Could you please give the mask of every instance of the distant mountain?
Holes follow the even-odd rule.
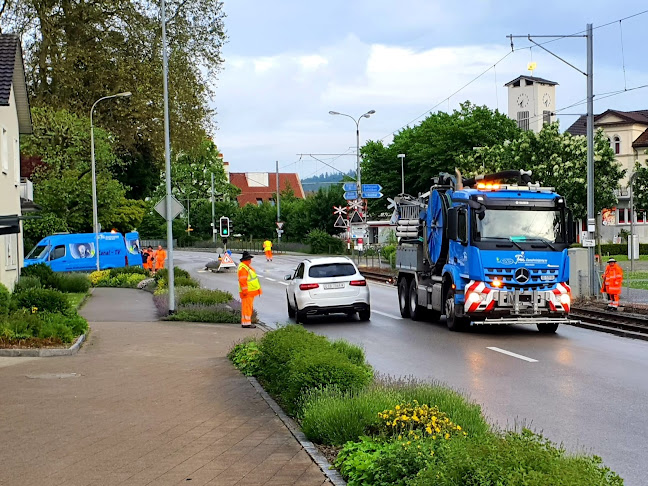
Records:
[[[344,176],[348,177],[355,178],[355,170],[351,170],[345,174],[339,172],[335,173],[326,173],[306,178],[301,180],[302,185],[305,192],[315,192],[321,187],[327,187],[331,185],[331,183],[337,183],[343,180]]]

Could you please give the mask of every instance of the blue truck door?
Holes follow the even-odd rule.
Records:
[[[142,266],[142,259],[140,251],[141,249],[139,235],[137,232],[130,232],[125,235],[125,240],[128,253],[129,266]]]
[[[63,272],[68,270],[67,266],[66,257],[66,244],[55,244],[51,250],[49,256],[49,264],[53,271],[58,272]]]

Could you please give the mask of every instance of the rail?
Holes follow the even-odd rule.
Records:
[[[359,270],[362,275],[367,279],[392,285],[395,285],[397,280],[396,275],[392,273],[375,271],[373,270],[367,270],[360,267]]]
[[[648,340],[648,316],[630,313],[623,311],[606,311],[590,306],[572,306],[570,316],[578,318],[581,323],[576,326],[606,332],[621,336],[639,339]]]

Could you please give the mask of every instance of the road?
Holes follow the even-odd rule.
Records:
[[[417,322],[400,318],[395,287],[371,282],[372,317],[370,322],[349,321],[343,316],[318,317],[310,320],[307,329],[332,338],[342,338],[362,346],[370,363],[380,373],[396,376],[412,376],[422,380],[443,382],[463,392],[481,404],[491,423],[508,428],[525,425],[564,445],[570,450],[584,450],[602,456],[605,463],[624,477],[628,486],[645,485],[648,469],[645,453],[648,447],[648,343],[563,325],[556,335],[542,335],[533,327],[475,328],[463,333],[451,333],[443,323]],[[254,302],[260,319],[272,327],[287,321],[284,275],[291,273],[303,257],[279,255],[269,264],[262,255],[252,262],[260,275],[264,294]],[[208,288],[227,290],[236,295],[238,291],[235,270],[220,274],[202,271],[203,265],[214,257],[204,252],[176,252],[176,264],[188,270]]]

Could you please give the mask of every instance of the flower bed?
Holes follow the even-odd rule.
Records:
[[[400,485],[419,486],[436,485],[507,486],[621,486],[623,480],[603,465],[599,457],[582,454],[571,454],[530,430],[502,431],[491,428],[487,423],[479,406],[448,387],[409,380],[374,378],[361,348],[343,341],[330,341],[296,326],[287,326],[256,339],[252,338],[234,346],[228,356],[245,375],[257,377],[288,413],[298,420],[306,436],[321,447],[350,485]]]
[[[175,286],[176,304],[176,313],[169,315],[168,308],[168,289],[164,288],[156,290],[153,297],[156,308],[160,317],[165,320],[174,321],[200,322],[209,323],[240,323],[240,304],[229,292],[191,287]],[[253,316],[253,322],[258,322],[255,312]]]
[[[138,288],[138,284],[148,278],[147,273],[127,271],[121,271],[131,268],[140,268],[138,267],[126,267],[123,269],[116,269],[95,271],[90,274],[90,280],[93,287],[105,287],[128,288]]]

